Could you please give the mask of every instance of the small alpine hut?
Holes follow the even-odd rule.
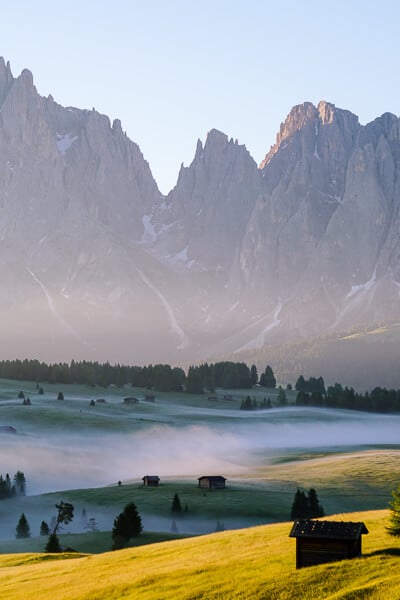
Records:
[[[226,478],[222,476],[203,476],[198,479],[198,487],[200,488],[213,490],[216,489],[225,489]]]
[[[145,486],[157,487],[159,485],[160,479],[158,476],[154,475],[145,475],[142,479],[144,487]]]
[[[361,556],[361,538],[362,534],[367,534],[368,530],[363,522],[345,522],[310,520],[302,520],[294,522],[289,537],[296,537],[296,568],[298,569],[303,567],[353,558]]]

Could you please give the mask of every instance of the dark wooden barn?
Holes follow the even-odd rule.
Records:
[[[132,404],[136,404],[140,402],[139,401],[136,397],[127,397],[123,399],[123,403],[128,405]]]
[[[4,425],[0,426],[0,433],[9,433],[16,434],[17,432],[16,428],[15,428],[12,426],[2,426]]]
[[[206,489],[224,489],[225,487],[226,478],[221,476],[203,476],[198,479],[198,487]]]
[[[345,522],[310,520],[302,520],[294,522],[289,536],[296,538],[296,568],[300,568],[328,562],[354,558],[361,555],[361,535],[369,533],[364,523],[360,522]]]
[[[145,486],[150,486],[155,487],[159,485],[160,479],[158,476],[153,475],[149,476],[150,475],[145,475],[142,479],[144,487]]]

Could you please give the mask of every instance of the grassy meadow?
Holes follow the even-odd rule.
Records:
[[[338,520],[364,521],[370,533],[363,536],[363,556],[356,559],[295,570],[295,541],[288,537],[291,525],[287,522],[155,544],[96,555],[65,554],[61,555],[25,554],[0,555],[0,588],[2,597],[12,600],[35,598],[43,600],[118,600],[122,598],[146,600],[244,599],[253,600],[290,600],[297,598],[304,600],[395,600],[400,598],[400,579],[398,575],[400,556],[400,543],[386,534],[387,510],[334,516]]]
[[[16,427],[17,434],[0,434],[0,473],[24,471],[28,482],[28,496],[0,500],[0,597],[53,599],[172,598],[305,598],[316,599],[400,598],[392,573],[399,559],[396,542],[385,533],[386,512],[370,512],[365,515],[344,514],[340,519],[364,519],[372,534],[364,538],[364,558],[344,563],[295,571],[294,540],[288,539],[290,511],[296,488],[315,488],[327,514],[386,509],[391,496],[400,479],[399,415],[373,415],[345,411],[277,406],[277,390],[252,389],[250,395],[260,401],[265,397],[272,399],[273,409],[246,412],[238,409],[248,390],[231,391],[232,399],[223,399],[227,391],[219,390],[217,402],[201,395],[157,393],[155,403],[144,401],[145,390],[43,384],[45,394],[39,395],[35,383],[1,380],[0,385],[0,425]],[[73,522],[60,533],[60,543],[77,551],[59,556],[42,555],[47,538],[38,536],[41,520],[50,521],[60,500],[71,502],[76,510]],[[144,531],[126,550],[110,553],[112,521],[130,501],[134,501],[143,520]],[[214,474],[227,476],[227,489],[210,492],[197,488],[197,477]],[[15,540],[15,527],[23,511],[31,527],[31,538]],[[159,488],[144,488],[140,478],[145,474],[158,474],[162,479]],[[174,493],[178,493],[184,510],[180,518],[172,515],[170,509]],[[99,531],[86,533],[82,513],[96,519]],[[17,396],[21,389],[33,404],[25,407]],[[138,396],[139,404],[124,405],[123,397]],[[288,392],[288,402],[294,404],[295,392]],[[102,399],[106,402],[90,406],[91,400]],[[221,525],[226,531],[213,534]],[[61,390],[65,400],[56,400]]]

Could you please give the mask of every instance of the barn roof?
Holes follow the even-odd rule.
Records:
[[[152,481],[160,481],[160,478],[156,475],[145,475],[142,479],[142,480],[146,479]]]
[[[198,480],[205,479],[207,479],[211,481],[226,481],[226,478],[222,476],[202,476],[198,478]]]
[[[289,537],[302,538],[307,538],[311,537],[315,538],[334,539],[342,539],[353,540],[357,539],[363,534],[368,533],[368,530],[363,522],[346,522],[330,521],[308,520],[302,520],[300,521],[295,521],[292,527]]]

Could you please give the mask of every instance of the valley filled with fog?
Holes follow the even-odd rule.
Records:
[[[103,486],[117,482],[139,480],[146,474],[156,474],[161,477],[190,478],[194,481],[203,474],[221,474],[231,478],[246,477],[246,473],[256,467],[292,458],[298,455],[353,451],[362,448],[397,447],[399,443],[400,415],[382,415],[340,410],[294,407],[276,408],[248,412],[239,410],[237,406],[228,409],[219,407],[195,406],[180,403],[180,398],[157,399],[155,403],[142,401],[132,406],[123,405],[123,394],[109,396],[102,394],[107,402],[89,406],[90,396],[72,396],[64,401],[58,401],[45,395],[35,399],[30,407],[21,406],[19,400],[6,400],[1,403],[0,424],[4,426],[14,426],[16,434],[0,434],[0,473],[14,472],[19,469],[25,472],[29,481],[28,494],[35,494],[66,489]]]

